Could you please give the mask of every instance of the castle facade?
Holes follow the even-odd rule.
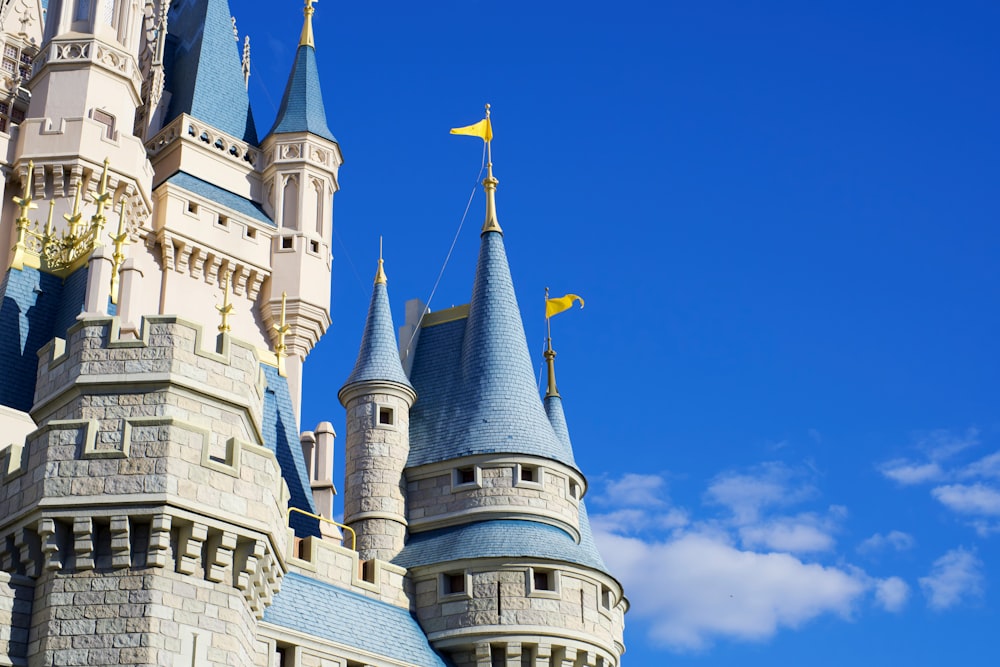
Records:
[[[469,304],[433,313],[411,301],[397,340],[382,259],[375,268],[370,307],[356,364],[337,395],[346,410],[343,521],[334,521],[334,427],[325,421],[306,431],[299,424],[303,367],[330,323],[332,209],[342,157],[323,104],[310,1],[276,121],[270,129],[256,127],[247,92],[249,47],[235,42],[229,0],[1,0],[0,5],[0,240],[6,248],[0,291],[0,666],[84,665],[316,667],[618,667],[627,599],[595,547],[586,512],[587,480],[575,462],[550,354],[548,392],[539,398],[495,207],[496,182],[490,170],[479,258]]]

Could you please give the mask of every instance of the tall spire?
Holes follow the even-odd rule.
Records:
[[[312,17],[315,11],[313,4],[318,0],[305,0],[304,17],[304,23],[300,39],[299,46],[304,46],[315,47],[312,24]]]
[[[374,381],[392,382],[413,389],[402,368],[395,336],[388,296],[383,262],[380,256],[379,266],[374,283],[370,305],[358,357],[353,370],[342,388],[341,393],[349,386],[356,383]]]
[[[232,16],[229,0],[173,1],[169,11],[169,30],[166,40],[165,61],[171,63],[166,71],[166,88],[171,94],[165,124],[184,112],[226,133],[253,144],[257,143],[257,135],[251,111],[242,64],[242,56],[238,43],[234,46]]]
[[[498,183],[498,180],[494,177],[491,150],[491,144],[492,136],[490,116],[490,105],[486,103],[486,127],[489,128],[487,142],[487,177],[484,179],[483,184],[486,195],[486,215],[483,227],[481,233],[496,232],[502,234],[503,232],[497,220],[495,195]]]
[[[320,83],[312,25],[312,17],[315,11],[313,4],[317,0],[305,0],[305,18],[297,53],[277,115],[274,125],[268,134],[304,132],[309,132],[335,143],[336,139],[329,128]]]
[[[383,285],[387,284],[387,277],[384,271],[384,263],[382,254],[382,239],[380,236],[380,251],[376,276],[374,282],[375,285]]]

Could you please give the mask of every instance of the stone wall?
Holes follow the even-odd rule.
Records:
[[[531,457],[480,457],[452,460],[445,466],[440,464],[407,471],[407,496],[410,533],[476,520],[476,514],[485,515],[478,518],[529,518],[536,521],[544,521],[560,527],[579,539],[579,494],[584,482],[579,474],[567,467],[550,460]],[[462,472],[467,476],[472,473],[473,482],[463,482]]]
[[[541,646],[549,656],[572,648],[574,655],[592,655],[595,665],[599,658],[604,665],[616,666],[622,649],[623,617],[626,606],[619,585],[613,579],[588,570],[550,563],[507,563],[469,562],[467,569],[457,562],[450,571],[437,567],[414,575],[416,614],[421,625],[436,648],[450,652],[470,651],[475,644],[505,646],[515,641],[520,646],[519,655],[537,653]],[[465,574],[464,590],[459,593],[448,590],[448,576]],[[536,587],[535,573],[544,575],[549,583]],[[478,665],[477,659],[470,658],[469,665]]]
[[[26,665],[27,648],[34,593],[34,584],[28,579],[0,571],[0,665]]]

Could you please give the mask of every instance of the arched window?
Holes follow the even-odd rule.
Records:
[[[282,226],[298,229],[298,204],[299,192],[297,179],[293,176],[289,176],[286,181],[283,192]]]

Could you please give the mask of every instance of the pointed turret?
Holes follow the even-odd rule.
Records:
[[[497,182],[490,169],[484,184],[487,196],[487,215],[481,235],[481,246],[462,350],[462,374],[471,410],[460,438],[467,451],[454,454],[468,454],[486,452],[512,452],[541,456],[575,467],[572,451],[556,437],[538,399],[536,384],[504,245],[503,235],[496,218],[495,195]]]
[[[355,367],[338,395],[347,415],[344,522],[356,532],[358,553],[363,560],[375,558],[389,560],[399,554],[404,545],[407,530],[404,470],[409,451],[409,411],[416,398],[416,393],[403,371],[396,344],[387,291],[387,280],[380,257],[365,329]]]
[[[166,88],[171,97],[164,124],[184,113],[232,136],[252,144],[257,144],[257,136],[243,73],[240,50],[234,44],[232,15],[228,0],[175,0],[170,8],[167,42],[167,61],[171,63],[166,73]]]
[[[312,17],[315,10],[312,6],[312,0],[308,0],[306,7],[304,24],[295,60],[274,125],[269,134],[308,132],[333,142],[337,141],[328,126],[319,78],[312,27]]]
[[[358,356],[353,370],[341,390],[342,394],[353,384],[372,381],[393,382],[413,389],[402,368],[398,351],[387,291],[387,282],[383,260],[380,257],[364,332]]]
[[[262,142],[262,152],[270,156],[261,174],[265,208],[281,231],[272,248],[272,274],[269,287],[265,287],[264,320],[273,322],[280,306],[279,295],[287,291],[289,319],[293,329],[288,341],[290,354],[288,366],[289,378],[296,387],[294,401],[298,404],[298,387],[301,381],[301,365],[330,324],[330,287],[333,198],[339,188],[338,179],[339,168],[343,161],[340,149],[327,123],[316,58],[312,26],[313,0],[306,0],[303,26],[295,58],[274,126]]]

